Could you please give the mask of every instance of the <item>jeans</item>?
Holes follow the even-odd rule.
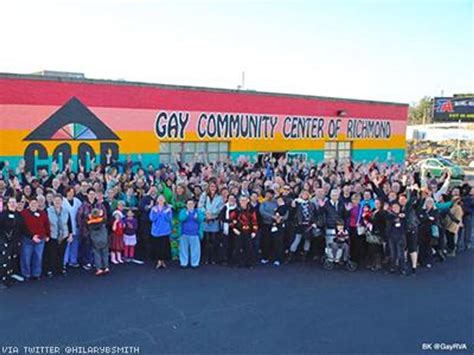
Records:
[[[93,260],[92,255],[92,248],[90,236],[85,237],[81,238],[79,246],[79,260],[81,265],[83,265],[92,264]]]
[[[395,268],[397,265],[401,271],[405,269],[405,260],[404,253],[405,245],[405,241],[403,236],[389,236],[388,243],[389,245],[390,259],[392,267]]]
[[[73,241],[70,243],[68,243],[66,248],[64,260],[64,264],[75,265],[77,265],[79,261],[79,242],[80,236],[78,235],[74,235],[73,237]]]
[[[201,252],[200,239],[198,235],[187,235],[183,234],[180,238],[179,243],[179,253],[180,265],[183,267],[187,267],[190,260],[192,268],[199,266],[200,256],[201,258]]]
[[[109,249],[107,245],[106,247],[102,248],[92,248],[92,252],[94,257],[94,264],[97,270],[98,269],[104,269],[109,267]]]
[[[24,237],[23,239],[20,263],[22,275],[27,278],[34,277],[40,277],[42,272],[42,260],[45,243],[43,239],[40,243],[35,243],[29,238]]]
[[[332,243],[331,248],[333,261],[341,261],[341,260],[345,262],[349,261],[349,253],[350,255],[349,245],[346,243]],[[339,254],[338,251],[341,250]]]
[[[463,218],[463,227],[459,230],[458,235],[458,243],[457,247],[458,251],[462,251],[470,247],[471,243],[472,233],[473,235],[472,222],[472,215],[465,215]]]
[[[303,235],[298,233],[298,234],[295,235],[295,238],[292,243],[290,247],[290,251],[293,253],[295,253],[296,252],[303,237]],[[304,240],[303,250],[307,253],[310,249],[311,243],[310,239],[306,238]]]

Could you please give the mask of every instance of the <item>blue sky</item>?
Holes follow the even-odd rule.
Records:
[[[0,57],[0,72],[28,73],[43,69],[85,72],[86,77],[229,88],[236,88],[240,83],[242,70],[246,73],[246,88],[255,90],[405,102],[413,102],[425,95],[431,96],[474,91],[474,8],[471,0],[429,1],[377,1],[229,0],[161,1],[143,0],[25,1],[1,2],[2,19],[0,26],[2,49]]]

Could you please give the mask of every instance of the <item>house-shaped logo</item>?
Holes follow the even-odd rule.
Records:
[[[25,141],[38,143],[30,143],[25,150],[24,156],[28,170],[34,170],[40,168],[47,168],[50,162],[49,155],[45,147],[38,141],[56,141],[61,142],[54,150],[51,157],[54,161],[65,163],[72,157],[71,141],[80,141],[76,154],[78,159],[82,162],[86,162],[87,159],[96,158],[98,154],[102,163],[105,163],[107,153],[112,155],[112,159],[118,159],[118,145],[110,141],[120,141],[120,138],[107,126],[87,107],[77,97],[73,97],[34,130],[23,139]],[[105,141],[100,146],[100,152],[96,152],[87,141]]]

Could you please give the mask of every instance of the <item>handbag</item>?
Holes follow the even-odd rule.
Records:
[[[431,234],[433,238],[439,238],[440,236],[439,229],[438,225],[434,224],[432,225],[431,226]]]
[[[318,237],[322,236],[323,232],[322,234],[322,229],[317,227],[312,229],[312,236],[314,237]]]
[[[367,231],[366,234],[366,239],[367,243],[372,244],[381,245],[383,244],[382,239],[381,237],[375,234],[370,231]]]

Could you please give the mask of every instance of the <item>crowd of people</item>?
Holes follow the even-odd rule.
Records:
[[[315,163],[306,160],[268,157],[256,163],[241,157],[238,161],[185,163],[178,161],[173,165],[145,166],[128,158],[125,162],[93,163],[87,171],[80,163],[78,171],[73,171],[71,160],[61,170],[55,161],[49,169],[41,168],[36,172],[26,171],[23,160],[16,168],[3,163],[0,182],[0,284],[3,289],[15,283],[66,274],[69,268],[81,268],[98,276],[107,274],[120,264],[150,265],[157,269],[167,268],[176,259],[182,268],[197,268],[201,265],[212,264],[251,268],[260,265],[279,267],[287,263],[320,261],[325,266],[347,265],[354,268],[414,275],[418,267],[433,268],[435,264],[472,247],[474,200],[474,187],[466,182],[454,187],[448,171],[439,179],[422,176],[415,166],[374,162],[330,161]]]

